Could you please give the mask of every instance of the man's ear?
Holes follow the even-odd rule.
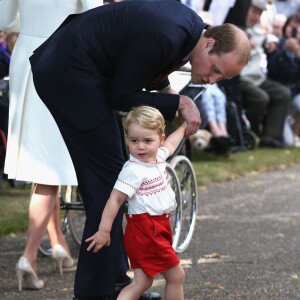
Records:
[[[204,43],[204,47],[209,51],[213,49],[215,44],[215,40],[211,38],[206,38],[205,42]]]
[[[166,135],[164,134],[162,134],[160,138],[160,146],[163,146],[164,140],[165,142]]]

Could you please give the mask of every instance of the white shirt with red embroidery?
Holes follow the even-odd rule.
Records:
[[[176,203],[175,194],[170,185],[168,175],[166,169],[166,160],[169,155],[169,151],[164,146],[158,149],[156,163],[146,163],[142,162],[130,155],[130,159],[125,163],[121,171],[115,184],[114,188],[128,195],[128,214],[134,214],[148,213],[151,215],[160,215],[169,213],[176,209]]]

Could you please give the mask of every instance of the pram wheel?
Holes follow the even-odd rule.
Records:
[[[258,139],[257,134],[250,130],[246,130],[248,131],[244,132],[244,136],[245,148],[249,150],[255,150],[257,148],[258,144]]]
[[[179,179],[182,201],[181,231],[179,238],[178,244],[175,249],[176,252],[179,253],[183,252],[189,245],[194,231],[196,219],[197,211],[197,206],[198,190],[195,173],[192,165],[189,159],[185,156],[178,155],[173,158],[170,163],[173,168],[174,168]]]
[[[181,193],[179,180],[177,175],[173,167],[169,164],[167,164],[166,169],[166,170],[168,174],[168,179],[169,183],[175,194],[177,205],[176,210],[175,210],[170,213],[170,220],[173,236],[173,241],[172,245],[175,250],[176,250],[179,240],[181,229],[182,207],[182,197]]]

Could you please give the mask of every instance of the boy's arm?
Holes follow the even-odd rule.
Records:
[[[127,198],[127,195],[115,189],[113,189],[104,209],[98,231],[94,235],[90,237],[85,240],[87,242],[91,242],[87,249],[89,252],[94,246],[94,253],[98,252],[102,247],[110,245],[110,234],[113,222],[121,206]]]
[[[184,123],[179,127],[172,133],[168,136],[164,142],[163,147],[167,148],[169,152],[169,156],[171,156],[175,151],[179,145],[185,135],[185,131],[187,127],[187,123],[186,122],[182,122]]]

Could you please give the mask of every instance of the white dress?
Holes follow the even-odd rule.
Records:
[[[9,178],[37,183],[55,185],[78,185],[73,165],[67,149],[53,117],[38,96],[34,88],[29,60],[33,51],[50,36],[69,14],[78,13],[102,4],[102,0],[53,0],[49,1],[29,0],[0,0],[0,30],[19,31],[19,35],[12,54],[10,66],[10,95],[8,140],[4,173],[8,174]]]

